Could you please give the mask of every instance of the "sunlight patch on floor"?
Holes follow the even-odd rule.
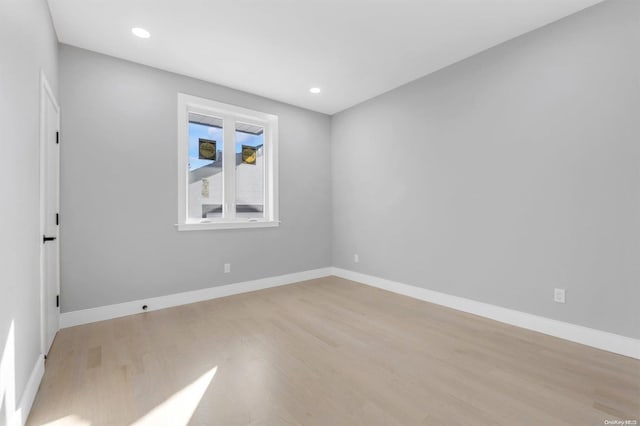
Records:
[[[61,418],[51,422],[46,423],[42,426],[90,426],[91,422],[76,415],[68,415],[68,416]]]
[[[135,422],[132,426],[147,426],[168,425],[179,426],[188,424],[217,371],[217,365],[192,383],[176,393],[154,408],[148,413]]]

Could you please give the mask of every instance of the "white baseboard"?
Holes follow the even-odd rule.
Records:
[[[340,268],[330,267],[318,269],[192,291],[63,313],[60,318],[60,327],[65,328],[83,324],[115,318],[142,312],[141,306],[146,304],[150,311],[259,290],[332,275],[429,302],[488,318],[505,323],[633,358],[640,359],[640,340],[607,332],[514,310],[422,288],[348,270]]]
[[[44,355],[41,354],[38,358],[35,364],[25,388],[17,408],[10,422],[10,425],[15,426],[22,426],[26,423],[38,390],[44,374]]]
[[[332,267],[333,275],[343,278],[414,298],[492,319],[501,322],[593,347],[634,358],[640,359],[640,340],[586,327],[547,318],[514,310],[434,291],[344,269]]]
[[[331,275],[332,268],[324,268],[277,276],[197,290],[110,305],[81,310],[62,313],[60,317],[60,328],[65,328],[83,324],[115,318],[143,312],[140,306],[147,305],[147,312],[192,303],[253,291],[290,284]]]

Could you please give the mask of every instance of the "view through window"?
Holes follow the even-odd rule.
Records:
[[[179,162],[180,176],[187,175],[180,183],[179,229],[206,229],[242,227],[246,224],[253,226],[277,226],[277,164],[276,160],[277,144],[277,117],[272,115],[181,94],[179,98]]]

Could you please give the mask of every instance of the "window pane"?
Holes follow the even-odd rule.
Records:
[[[236,216],[242,218],[264,218],[264,201],[265,197],[264,190],[264,127],[237,122],[235,126],[236,148]]]
[[[189,113],[189,167],[188,218],[198,220],[209,218],[222,217],[223,211],[223,138],[222,119],[193,113]]]

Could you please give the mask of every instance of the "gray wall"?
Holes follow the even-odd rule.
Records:
[[[333,212],[334,216],[333,263],[337,266],[413,285],[628,336],[640,337],[640,129],[640,2],[633,0],[611,0],[494,48],[338,114],[332,118]],[[567,289],[566,305],[552,302],[554,286]],[[360,254],[360,263],[353,264],[353,253]]]
[[[0,157],[0,196],[3,204],[0,210],[0,359],[6,349],[8,332],[13,321],[15,329],[15,396],[18,403],[33,367],[40,354],[40,296],[39,257],[40,253],[39,218],[39,173],[40,71],[44,70],[53,89],[57,93],[57,42],[45,0],[0,0],[0,137],[2,141]],[[4,408],[0,408],[0,425],[4,422],[5,415]]]
[[[60,74],[62,121],[61,166],[61,264],[62,312],[70,311],[331,266],[330,117],[223,87],[68,46],[62,45],[60,49]],[[179,232],[174,228],[177,218],[177,92],[194,95],[279,115],[280,227],[267,229]],[[231,263],[232,273],[223,274],[223,263]]]

